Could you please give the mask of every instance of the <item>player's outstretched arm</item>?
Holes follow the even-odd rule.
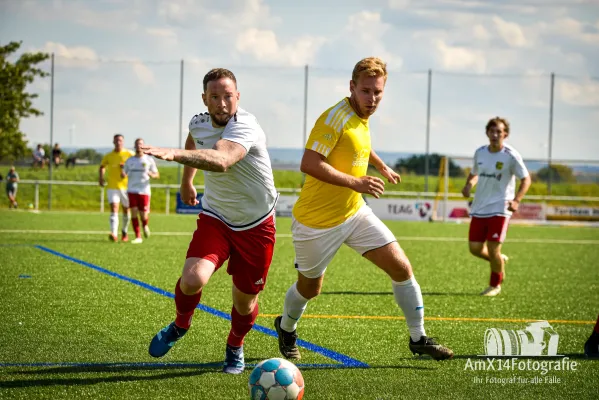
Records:
[[[381,175],[387,179],[389,183],[397,184],[401,182],[401,178],[400,175],[387,165],[384,162],[376,153],[375,151],[371,149],[369,159],[369,164],[374,166],[378,170]]]
[[[220,139],[215,145],[213,149],[186,150],[167,148],[162,148],[145,145],[142,149],[143,153],[168,161],[174,161],[187,166],[208,171],[219,172],[225,172],[233,165],[245,157],[247,151],[241,144],[224,139]]]
[[[349,188],[360,193],[370,194],[377,198],[384,192],[384,183],[380,178],[369,176],[365,176],[358,178],[344,173],[337,170],[327,163],[325,157],[316,151],[305,149],[300,168],[301,171],[317,179],[330,184]]]
[[[99,184],[100,186],[104,186],[104,181],[105,167],[104,165],[100,165],[99,172]]]

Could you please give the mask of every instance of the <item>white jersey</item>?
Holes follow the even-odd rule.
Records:
[[[205,190],[201,202],[203,212],[214,217],[218,218],[234,230],[242,230],[249,229],[259,224],[273,214],[278,196],[275,188],[270,159],[266,146],[266,138],[265,134],[254,116],[239,107],[237,113],[229,121],[225,127],[213,127],[210,115],[206,113],[195,115],[191,120],[189,126],[189,133],[194,141],[196,149],[212,149],[218,140],[225,139],[242,145],[247,151],[247,155],[225,172],[204,171],[205,177]]]
[[[488,144],[477,149],[474,156],[474,163],[471,173],[478,176],[477,186],[473,202],[471,208],[470,216],[485,218],[499,215],[508,216],[512,214],[508,209],[508,201],[514,200],[515,192],[515,177],[522,179],[528,176],[529,174],[520,154],[511,146],[504,144],[503,148],[498,152],[494,153],[489,151]]]
[[[150,195],[151,193],[149,171],[154,173],[158,172],[154,159],[145,154],[140,157],[132,156],[127,159],[124,165],[124,170],[128,177],[128,186],[127,191],[131,193],[144,194]]]

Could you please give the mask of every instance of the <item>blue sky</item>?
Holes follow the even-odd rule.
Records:
[[[508,118],[513,126],[510,141],[527,159],[547,158],[548,146],[550,73],[556,73],[553,154],[554,159],[599,159],[599,3],[592,0],[525,0],[521,1],[443,0],[329,0],[325,1],[223,0],[218,2],[202,0],[4,0],[0,2],[0,35],[2,41],[23,40],[23,50],[40,50],[56,53],[54,139],[65,147],[109,147],[113,133],[123,132],[128,143],[141,136],[154,145],[178,146],[180,61],[184,60],[183,137],[190,117],[205,110],[201,102],[202,77],[211,67],[229,67],[238,77],[242,107],[255,114],[266,132],[269,146],[295,148],[303,146],[304,65],[309,64],[308,124],[310,128],[320,113],[347,94],[352,67],[362,57],[379,56],[388,62],[390,73],[383,103],[371,121],[373,147],[380,151],[421,152],[425,150],[427,70],[432,68],[431,151],[468,157],[485,141],[484,124],[496,114]],[[46,116],[24,121],[21,126],[32,143],[49,141],[50,79],[31,85],[41,95],[36,104]]]

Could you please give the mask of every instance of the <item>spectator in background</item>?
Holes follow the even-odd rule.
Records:
[[[36,149],[33,153],[33,166],[34,168],[38,166],[41,168],[43,168],[45,164],[45,152],[41,144],[38,144]]]
[[[11,167],[6,177],[6,191],[9,201],[9,208],[17,208],[17,203],[16,199],[18,180],[19,182],[19,177],[16,171],[14,166]]]
[[[52,161],[57,168],[60,165],[61,161],[62,151],[60,148],[58,143],[57,142],[54,146],[54,147],[52,150]]]

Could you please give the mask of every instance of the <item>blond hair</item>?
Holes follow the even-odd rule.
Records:
[[[504,125],[505,127],[506,137],[509,136],[510,130],[510,126],[508,120],[504,118],[498,117],[493,118],[489,120],[486,126],[486,131],[484,132],[488,133],[491,127],[497,127],[500,123]]]
[[[381,59],[377,57],[369,57],[361,60],[356,64],[353,70],[352,75],[352,81],[357,82],[360,76],[364,73],[369,77],[382,77],[387,78],[387,74],[386,63]]]

